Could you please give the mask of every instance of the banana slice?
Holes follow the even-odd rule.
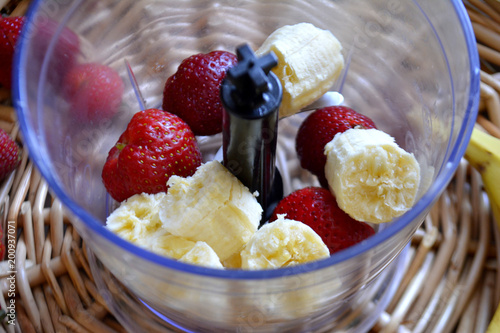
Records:
[[[252,238],[240,253],[241,259],[241,268],[250,270],[265,269],[270,269],[291,266],[316,260],[328,257],[329,253],[328,247],[324,243],[319,235],[311,228],[307,225],[298,221],[285,219],[283,215],[279,215],[278,219],[261,227]]]
[[[165,193],[151,194],[136,194],[120,204],[121,205],[109,215],[106,222],[106,227],[124,239],[142,246],[148,247],[148,238],[153,234],[161,230],[162,224],[158,216],[160,203],[166,195]]]
[[[143,245],[153,252],[165,256],[178,260],[195,247],[196,243],[185,238],[173,235],[169,233],[166,230],[162,229],[152,234],[141,243],[145,244]]]
[[[420,166],[413,154],[408,153],[396,144],[394,138],[384,132],[374,129],[350,129],[342,133],[337,134],[325,147],[325,153],[327,160],[325,167],[325,172],[331,191],[336,197],[339,207],[356,220],[375,223],[389,222],[394,218],[400,216],[410,209],[415,202],[420,180]]]
[[[179,261],[192,264],[208,267],[215,268],[223,269],[224,268],[221,263],[218,256],[210,246],[207,243],[199,241],[201,242],[196,242],[195,246],[189,251],[180,258]]]
[[[173,235],[168,232],[162,227],[162,223],[159,218],[159,209],[162,201],[166,195],[164,192],[156,194],[136,194],[120,204],[121,205],[108,216],[106,224],[107,228],[115,233],[119,236],[139,246],[161,255],[167,256],[174,259],[179,259],[194,248],[197,243],[184,238]]]
[[[159,215],[164,228],[171,234],[193,241],[202,241],[208,244],[215,252],[222,262],[239,251],[250,239],[258,228],[262,213],[262,208],[250,191],[228,170],[219,161],[211,161],[200,166],[193,176],[185,178],[173,176],[168,181],[169,188],[167,194],[163,200],[160,208]]]
[[[341,53],[342,47],[337,38],[329,31],[320,29],[309,23],[299,23],[299,24],[283,26],[272,33],[255,53],[261,56],[272,51],[278,56],[278,65],[272,70],[280,80],[283,90],[283,98],[279,113],[281,118],[292,115],[316,100],[331,88],[344,66],[344,59]]]

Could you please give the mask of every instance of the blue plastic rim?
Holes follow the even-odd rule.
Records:
[[[480,69],[475,37],[468,15],[462,1],[452,1],[457,16],[460,21],[467,46],[470,66],[470,91],[465,118],[469,121],[464,121],[457,136],[459,140],[450,152],[449,158],[441,172],[427,191],[410,211],[395,221],[389,226],[363,242],[339,252],[326,259],[293,267],[259,271],[225,270],[214,269],[186,264],[158,255],[138,247],[116,235],[104,227],[102,223],[76,203],[62,188],[53,174],[52,164],[40,143],[32,123],[31,112],[27,103],[26,78],[25,70],[30,56],[27,52],[30,28],[43,0],[34,0],[28,10],[26,23],[21,34],[14,58],[13,89],[13,97],[20,128],[24,136],[24,142],[30,153],[31,158],[53,192],[70,211],[76,216],[90,229],[98,235],[123,250],[157,265],[191,274],[230,279],[252,279],[256,280],[274,278],[315,271],[346,261],[379,245],[397,234],[425,211],[445,188],[453,176],[467,147],[476,120],[480,91]],[[75,1],[65,18],[61,23],[61,28],[78,5],[81,1]]]

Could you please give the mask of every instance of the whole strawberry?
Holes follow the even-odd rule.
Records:
[[[373,121],[369,118],[348,107],[342,106],[330,106],[315,111],[306,118],[299,128],[296,138],[296,150],[302,167],[317,176],[320,183],[323,187],[328,188],[328,183],[326,179],[324,170],[326,162],[326,157],[324,154],[324,148],[327,143],[331,141],[336,134],[351,128],[358,127],[367,129],[376,127]]]
[[[308,187],[296,191],[288,195],[279,202],[272,215],[270,221],[276,220],[278,214],[286,214],[286,218],[302,222],[311,227],[322,239],[329,249],[331,254],[354,245],[371,236],[375,233],[374,229],[366,223],[357,221],[353,219],[339,208],[334,197],[329,190],[319,187]]]
[[[77,63],[77,59],[80,52],[80,41],[78,35],[68,27],[60,28],[60,22],[45,17],[43,20],[37,20],[34,24],[34,36],[30,41],[30,62],[38,62],[34,69],[41,67],[49,48],[54,43],[51,49],[50,57],[47,65],[46,80],[56,87],[61,87],[61,82],[67,71],[73,67]]]
[[[0,18],[0,86],[9,89],[11,88],[12,74],[12,68],[14,49],[20,33],[25,21],[25,17],[22,16],[18,17],[6,17]]]
[[[201,164],[201,154],[195,137],[188,125],[181,119],[175,115],[156,109],[148,109],[139,112],[134,115],[125,130],[109,153],[103,169],[102,176],[103,182],[109,194],[116,200],[121,202],[135,194],[146,193],[152,194],[167,191],[166,181],[173,175],[184,177],[191,176]]]
[[[225,76],[228,69],[237,63],[237,59],[236,55],[225,51],[213,51],[207,54],[200,54],[194,55],[184,60],[178,68],[177,72],[167,79],[164,89],[163,98],[163,110],[170,112],[177,115],[186,121],[196,135],[212,135],[222,132],[222,122],[223,108],[220,97],[220,85]]]
[[[111,68],[105,65],[96,63],[86,63],[75,66],[69,70],[64,79],[63,84],[65,96],[70,104],[70,109],[74,116],[81,121],[92,122],[98,121],[104,119],[109,119],[116,114],[121,103],[124,90],[124,85],[118,73]]]
[[[19,147],[16,143],[4,130],[0,129],[0,181],[2,180],[19,165],[20,161]]]

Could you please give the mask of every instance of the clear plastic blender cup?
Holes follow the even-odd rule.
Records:
[[[254,0],[220,1],[191,0],[187,1],[47,1],[33,1],[17,52],[14,93],[21,129],[32,158],[56,195],[75,218],[74,225],[96,257],[130,293],[179,327],[194,331],[316,331],[321,328],[357,332],[367,330],[379,316],[390,297],[404,258],[399,256],[451,178],[466,148],[475,120],[479,94],[479,65],[471,24],[461,1],[349,1],[258,1]],[[415,154],[422,168],[421,193],[415,206],[403,216],[379,228],[376,235],[327,259],[295,267],[263,271],[217,270],[189,265],[156,255],[126,242],[103,227],[112,204],[101,181],[102,167],[108,152],[134,113],[145,107],[160,107],[164,83],[185,57],[217,49],[232,51],[240,44],[247,43],[255,49],[274,30],[284,25],[307,22],[332,32],[342,43],[347,66],[345,72],[332,89],[342,92],[346,104],[372,118],[379,128],[394,136],[399,145]],[[119,71],[125,85],[121,111],[112,119],[101,119],[87,124],[75,119],[62,93],[61,79],[72,63],[101,62]],[[315,183],[299,169],[291,143],[304,114],[280,120],[280,139],[278,147],[278,165],[285,179],[285,192]],[[212,157],[221,141],[216,137],[199,137],[206,161]],[[126,320],[126,316],[116,314],[132,330],[146,329]],[[134,89],[130,72],[135,76],[139,89]]]

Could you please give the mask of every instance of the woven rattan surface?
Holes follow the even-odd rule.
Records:
[[[403,280],[392,302],[373,328],[372,332],[484,332],[500,300],[500,260],[500,234],[491,214],[488,198],[483,190],[480,175],[463,160],[450,183],[412,240],[408,263],[405,269]],[[16,239],[15,247],[7,247],[6,256],[0,264],[0,307],[8,312],[10,304],[15,303],[15,321],[13,326],[8,315],[0,327],[0,332],[119,332],[125,331],[109,311],[108,307],[98,292],[86,258],[85,244],[72,227],[72,223],[60,201],[52,196],[48,187],[31,161],[27,151],[23,150],[21,164],[9,177],[0,183],[0,223],[4,232],[3,240]],[[477,124],[500,139],[500,75],[498,71],[500,64],[500,3],[496,0],[472,0],[466,3],[476,35],[481,63],[481,97]],[[8,132],[22,145],[22,139],[11,102],[9,91],[0,89],[0,127]],[[0,1],[3,15],[19,16],[25,13],[30,1]]]

